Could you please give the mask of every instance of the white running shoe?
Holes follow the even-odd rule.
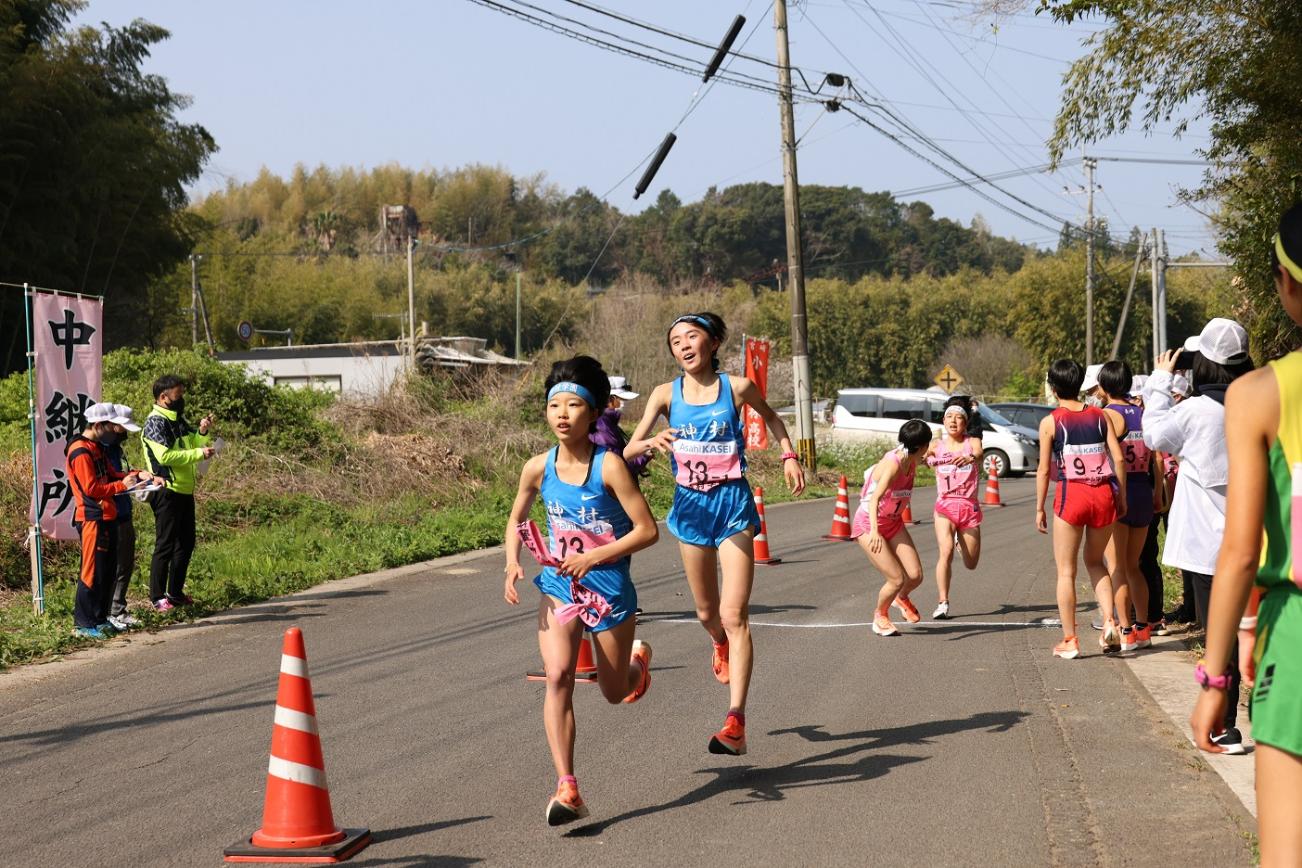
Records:
[[[950,618],[948,601],[941,601],[938,604],[933,613],[932,618],[935,620],[942,620]]]

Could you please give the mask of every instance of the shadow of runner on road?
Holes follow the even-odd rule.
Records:
[[[864,782],[884,775],[896,767],[923,761],[928,757],[879,754],[861,756],[848,762],[828,762],[868,751],[899,745],[924,745],[939,737],[969,730],[984,729],[993,732],[1006,732],[1028,715],[1025,711],[977,713],[967,718],[933,721],[909,726],[842,734],[825,733],[820,724],[774,730],[768,735],[797,734],[809,742],[857,742],[770,768],[745,765],[702,769],[696,773],[714,775],[713,779],[666,803],[651,805],[571,829],[565,837],[588,837],[600,835],[616,824],[674,809],[691,806],[720,795],[734,793],[743,796],[733,804],[754,804],[784,800],[786,791],[811,787]]]
[[[801,611],[816,611],[819,606],[800,604],[787,604],[769,605],[752,603],[749,608],[749,613],[751,617]],[[648,621],[663,620],[697,620],[696,609],[676,611],[645,611],[639,616],[640,620]]]

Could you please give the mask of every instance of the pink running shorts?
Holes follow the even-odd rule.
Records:
[[[970,530],[980,526],[983,520],[983,514],[979,505],[966,498],[941,498],[936,503],[934,509],[935,513],[947,519],[960,531]]]

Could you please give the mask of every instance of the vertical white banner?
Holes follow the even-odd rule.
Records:
[[[38,517],[43,536],[55,539],[76,539],[78,535],[72,524],[75,503],[66,472],[65,447],[69,440],[85,428],[85,408],[100,400],[102,385],[103,343],[102,338],[102,299],[39,292],[34,294],[32,323],[36,378],[36,439],[38,479],[32,511]]]

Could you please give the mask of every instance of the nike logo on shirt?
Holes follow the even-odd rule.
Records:
[[[726,408],[717,410],[711,411],[711,416],[717,416],[728,412]]]
[[[581,500],[586,501],[602,496],[599,494],[594,494],[592,495],[581,495]]]

